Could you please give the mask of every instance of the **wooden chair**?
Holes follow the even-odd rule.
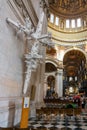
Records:
[[[41,118],[43,114],[43,113],[42,109],[36,109],[36,114],[37,118]]]
[[[61,128],[61,130],[73,130],[71,128],[67,128],[63,127],[65,128]]]
[[[29,130],[31,128],[21,128],[15,127],[15,129],[13,130]]]
[[[12,127],[10,127],[4,128],[6,127],[0,127],[0,130],[16,130]]]
[[[49,130],[60,130],[60,129],[56,127],[53,127],[49,128]]]
[[[32,128],[29,130],[38,130],[38,128]]]
[[[66,108],[64,112],[65,115],[68,116],[74,116],[74,109],[72,108]]]
[[[76,116],[80,116],[82,111],[81,112],[81,108],[75,108],[74,111],[74,115]]]
[[[39,127],[35,130],[47,130],[47,128],[45,127]],[[32,129],[31,128],[31,130],[32,130]]]
[[[62,116],[64,116],[64,109],[63,108],[59,108],[59,114],[60,118]]]

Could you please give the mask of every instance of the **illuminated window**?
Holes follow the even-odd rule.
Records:
[[[54,15],[52,13],[50,16],[50,22],[53,23],[54,21]]]
[[[57,16],[55,19],[55,25],[57,25],[58,27],[59,23],[59,18]]]
[[[70,28],[70,20],[67,19],[66,22],[66,28]]]
[[[72,19],[71,22],[71,27],[74,28],[75,28],[75,19]]]
[[[75,76],[75,81],[77,81],[77,76]]]
[[[78,18],[77,21],[77,27],[81,27],[81,18]]]
[[[74,79],[71,77],[69,77],[69,81],[72,81]]]

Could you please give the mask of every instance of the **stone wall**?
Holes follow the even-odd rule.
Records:
[[[3,127],[7,126],[11,126],[16,124],[20,121],[21,109],[21,98],[23,82],[23,74],[24,76],[23,69],[23,61],[24,47],[24,43],[23,39],[19,39],[16,34],[17,34],[15,29],[14,29],[9,25],[6,22],[6,18],[8,17],[15,21],[19,21],[18,20],[14,13],[11,9],[9,5],[7,0],[0,0],[0,126],[4,126]]]
[[[18,124],[20,121],[21,115],[22,97],[22,93],[25,73],[24,64],[24,54],[26,50],[26,49],[30,50],[30,48],[26,48],[31,46],[31,44],[30,40],[28,45],[26,45],[25,40],[25,38],[23,34],[19,35],[21,33],[17,33],[17,29],[7,23],[6,20],[7,17],[11,19],[16,22],[17,21],[21,22],[23,25],[24,21],[24,17],[20,14],[24,12],[21,12],[21,8],[16,6],[14,3],[14,1],[8,0],[0,0],[0,105],[0,126],[2,127],[12,126]],[[36,92],[35,97],[37,98],[33,101],[32,100],[30,108],[33,108],[31,112],[32,113],[35,109],[35,103],[34,105],[35,101],[37,104],[38,98],[40,103],[41,102],[43,98],[43,85],[42,81],[44,77],[44,67],[45,61],[44,64],[39,64],[39,68],[37,68],[36,72],[33,72],[31,78],[31,82],[29,87],[31,88],[32,84],[36,86]],[[40,13],[39,6],[39,1],[37,2],[37,6],[35,6],[35,3],[33,3],[37,1],[32,0],[32,3],[33,7],[28,8],[30,1],[24,0],[20,0],[23,2],[25,2],[25,4],[24,4],[26,8],[29,9],[27,12],[32,21],[34,26],[36,26],[37,20],[38,17],[39,19]],[[42,34],[46,33],[47,30],[46,29],[47,21],[45,16],[44,20]],[[44,54],[45,48],[43,47],[41,47],[41,49],[40,53],[45,57],[45,52]],[[41,80],[41,76],[42,74],[43,78]],[[24,11],[27,9],[23,9],[22,11]],[[40,87],[40,88],[38,92],[38,87]],[[41,100],[39,99],[41,96]],[[33,105],[32,106],[32,101],[33,103]],[[23,13],[26,14],[26,12]],[[35,18],[34,16],[35,14]],[[36,22],[35,20],[36,18]],[[40,71],[39,69],[40,67]],[[40,93],[41,91],[41,95]]]

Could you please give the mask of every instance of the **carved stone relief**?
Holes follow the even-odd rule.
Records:
[[[72,18],[73,15],[73,18],[85,15],[87,11],[86,12],[87,8],[87,0],[59,0],[55,3],[52,2],[51,5],[49,0],[49,3],[51,12],[53,12],[55,14],[65,18],[65,17],[69,18],[70,16]]]
[[[59,0],[58,2],[58,6],[66,10],[73,11],[75,11],[81,7],[82,7],[86,6],[84,5],[87,4],[87,1],[85,0],[60,0],[62,1]]]
[[[34,9],[32,4],[31,1],[32,0],[8,0],[8,3],[11,9],[19,21],[23,24],[24,23],[24,19],[27,17],[29,17],[31,20],[34,26],[36,27],[38,20],[37,16]]]
[[[23,0],[13,0],[17,7],[19,11],[23,17],[24,18],[29,17],[28,13],[22,1]]]

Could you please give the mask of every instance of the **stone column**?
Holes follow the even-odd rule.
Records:
[[[82,1],[83,0],[79,0],[79,3],[81,7]]]
[[[46,97],[46,93],[48,85],[47,84],[47,77],[45,75],[44,84],[44,99]]]
[[[57,72],[55,74],[55,92],[59,93],[58,92],[58,69]]]
[[[59,97],[63,96],[63,70],[62,69],[58,69],[56,75],[56,81],[55,90],[58,94],[58,98]]]
[[[60,0],[60,7],[62,4],[62,0]]]
[[[40,98],[40,63],[38,66],[37,72],[35,72],[35,74],[36,82],[35,80],[36,87],[35,100],[36,103],[39,102]],[[37,74],[38,72],[38,76]]]

